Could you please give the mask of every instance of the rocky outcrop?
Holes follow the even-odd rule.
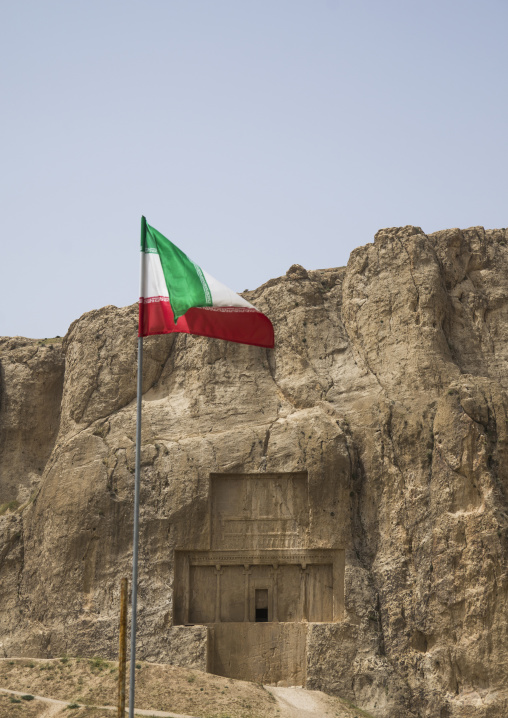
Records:
[[[507,500],[508,380],[508,231],[477,228],[425,234],[416,226],[378,231],[374,242],[352,252],[347,268],[309,271],[297,266],[245,296],[272,318],[277,342],[274,351],[181,335],[145,339],[142,451],[139,648],[142,659],[173,660],[167,637],[172,621],[173,548],[189,545],[206,548],[209,473],[309,471],[310,547],[346,548],[345,620],[336,624],[310,624],[306,685],[348,697],[380,717],[499,718],[508,714],[508,504]],[[60,348],[18,339],[2,341],[0,502],[19,501],[0,516],[0,628],[4,655],[115,654],[119,579],[130,572],[135,419],[136,307],[108,307],[84,315],[72,325]]]
[[[39,482],[54,445],[59,428],[61,399],[64,374],[64,359],[61,349],[61,340],[31,340],[17,337],[0,339],[0,503],[16,501],[19,505],[27,500]]]

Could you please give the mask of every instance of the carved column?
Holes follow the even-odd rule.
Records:
[[[221,580],[220,578],[223,572],[220,565],[215,565],[216,577],[216,590],[215,613],[215,622],[217,623],[221,622]]]
[[[278,622],[278,577],[279,571],[278,564],[273,564],[273,568],[270,573],[272,580],[272,622]]]
[[[307,564],[302,562],[300,572],[300,597],[301,609],[302,621],[307,622],[308,620],[308,592],[307,588],[308,578]]]
[[[190,608],[190,563],[189,558],[186,554],[183,561],[183,576],[184,580],[183,595],[183,616],[182,616],[184,624],[189,624]]]
[[[249,608],[250,610],[249,601],[250,579],[249,577],[251,573],[249,564],[244,564],[244,568],[243,572],[244,578],[244,622],[249,622]]]

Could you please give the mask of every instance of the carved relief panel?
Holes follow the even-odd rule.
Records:
[[[210,551],[175,551],[174,623],[199,624],[277,622],[329,622],[341,620],[343,612],[344,551],[335,549],[307,549],[309,522],[306,473],[266,475],[212,475],[210,491]]]
[[[288,548],[304,547],[306,543],[309,521],[307,486],[307,476],[304,472],[299,474],[233,475],[211,475],[211,549],[234,550]]]

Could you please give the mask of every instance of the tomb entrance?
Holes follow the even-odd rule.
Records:
[[[283,474],[212,475],[210,481],[209,528],[210,550],[179,550],[175,552],[174,625],[201,625],[209,626],[209,671],[220,675],[269,683],[304,685],[307,627],[309,622],[334,622],[342,619],[344,607],[344,550],[329,548],[310,548],[308,482],[306,473]]]

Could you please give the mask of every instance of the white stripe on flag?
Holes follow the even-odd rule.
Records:
[[[212,297],[212,303],[214,307],[242,307],[255,308],[249,302],[210,275],[204,270],[202,270],[211,293]]]
[[[159,255],[152,253],[143,253],[142,264],[142,297],[169,297],[168,292],[163,272]]]

